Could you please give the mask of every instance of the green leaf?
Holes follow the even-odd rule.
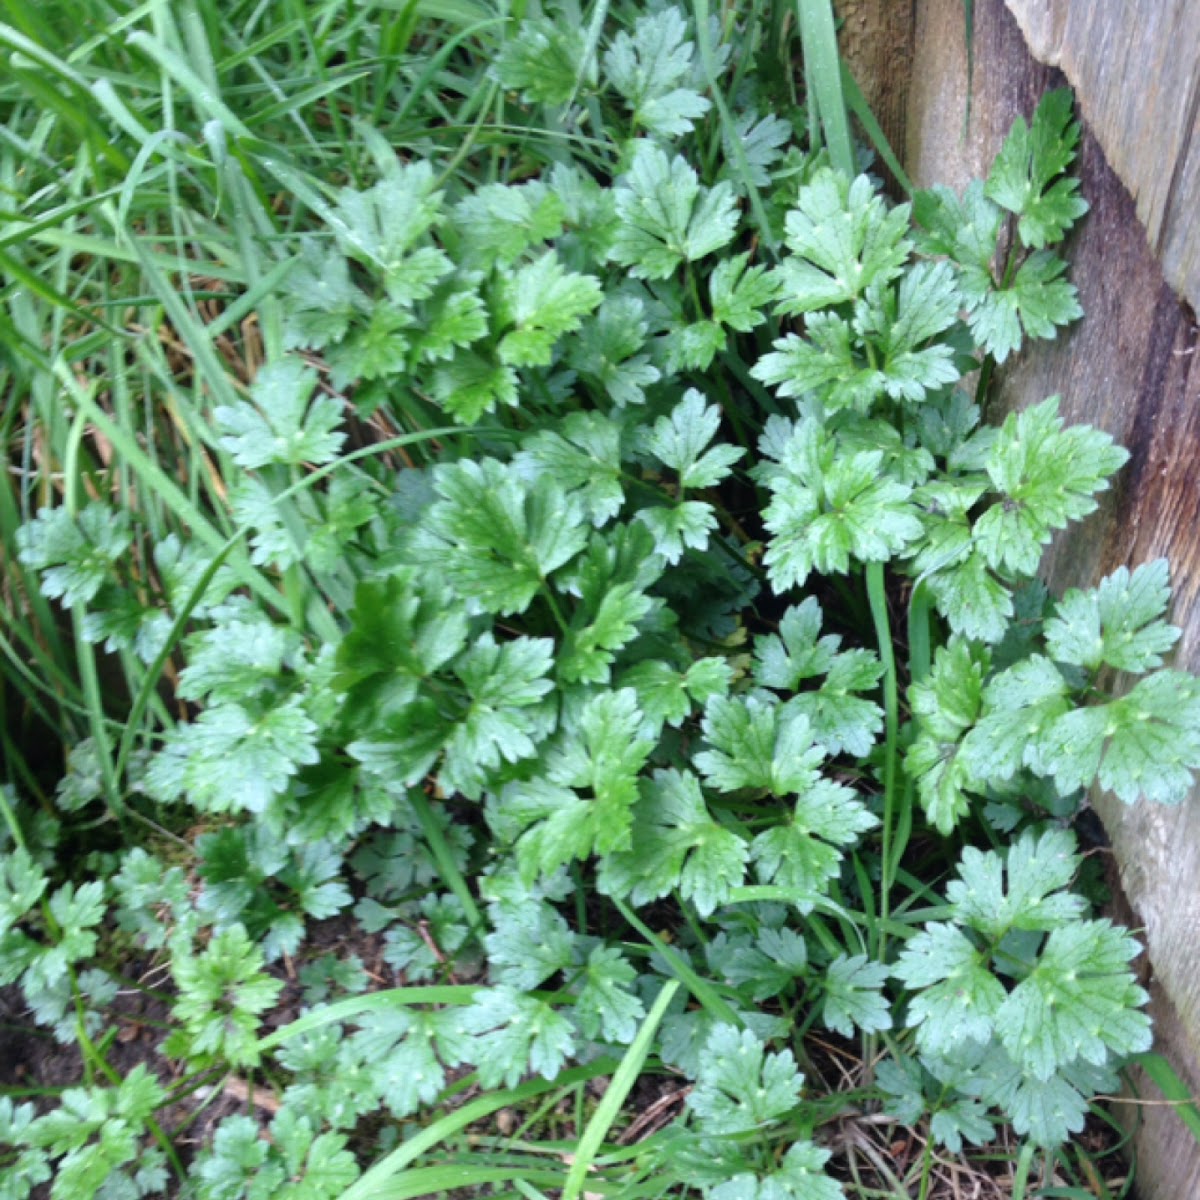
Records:
[[[32,858],[25,848],[10,849],[0,860],[0,936],[11,929],[38,901],[46,890],[47,880],[42,870]]]
[[[687,500],[670,507],[654,507],[641,510],[635,515],[649,530],[654,538],[656,552],[672,565],[678,563],[688,547],[701,551],[707,548],[710,534],[718,527],[712,506],[705,502]]]
[[[906,1126],[915,1127],[929,1107],[925,1094],[926,1074],[915,1056],[904,1054],[894,1059],[887,1058],[876,1066],[875,1081],[884,1096],[884,1112]]]
[[[968,732],[962,743],[963,767],[977,779],[997,784],[1008,782],[1023,765],[1044,776],[1052,757],[1049,738],[1057,720],[1071,708],[1066,681],[1051,661],[1035,653],[995,676],[988,683],[984,693],[982,713],[975,728]]]
[[[226,703],[204,710],[191,725],[178,726],[171,732],[163,749],[154,757],[146,775],[147,792],[164,803],[173,803],[184,797],[201,811],[217,813],[236,811],[263,812],[274,797],[282,793],[301,766],[317,762],[317,727],[305,712],[301,698],[297,696],[258,714],[237,703]]]
[[[285,300],[284,348],[289,349],[321,349],[339,342],[344,338],[355,318],[369,307],[367,297],[351,282],[348,261],[337,247],[325,244],[309,235],[301,238],[300,251],[295,265],[288,275]]]
[[[798,607],[789,608],[780,621],[780,634],[757,638],[755,676],[762,685],[793,692],[804,679],[827,675],[818,691],[803,691],[791,703],[810,720],[815,740],[833,756],[845,751],[865,756],[882,726],[883,714],[878,705],[854,694],[875,687],[883,670],[875,655],[862,649],[838,653],[841,637],[831,635],[818,639],[822,618],[820,604],[811,596]]]
[[[1080,132],[1078,123],[1073,120],[1073,98],[1068,88],[1045,93],[1029,125],[1019,116],[994,161],[985,186],[986,195],[1019,218],[1018,229],[1023,245],[1038,248],[1061,241],[1067,231],[1088,209],[1087,203],[1078,195],[1079,179],[1064,175],[1074,159]]]
[[[726,348],[728,341],[726,331],[714,320],[703,319],[692,323],[682,323],[672,322],[665,337],[660,340],[660,347],[664,368],[668,375],[707,371],[716,355]]]
[[[436,289],[424,311],[420,328],[413,330],[413,348],[425,363],[453,360],[455,349],[462,349],[478,341],[488,333],[488,312],[483,300],[474,286],[467,287],[444,285]]]
[[[653,601],[631,583],[620,583],[605,590],[589,624],[572,634],[559,662],[559,677],[568,682],[609,683],[615,653],[637,636],[637,625],[652,609]]]
[[[288,357],[263,367],[259,372],[251,389],[252,404],[244,403],[216,408],[214,416],[222,433],[221,444],[229,450],[237,464],[248,469],[260,468],[271,463],[320,465],[336,457],[346,436],[335,431],[341,423],[341,402],[324,394],[309,404],[318,381],[316,373],[298,358]]]
[[[701,188],[696,173],[680,155],[672,160],[653,143],[643,140],[636,142],[629,171],[616,192],[616,210],[619,221],[610,253],[612,260],[628,268],[634,277],[649,279],[667,279],[681,263],[697,261],[725,245],[733,238],[739,216],[731,186],[725,181],[710,189]]]
[[[608,83],[622,96],[633,115],[634,124],[664,138],[678,137],[692,131],[695,121],[707,113],[711,103],[688,85],[696,73],[694,45],[687,37],[687,23],[677,8],[667,7],[658,12],[641,15],[635,23],[633,33],[619,32],[602,60]]]
[[[763,1043],[748,1030],[740,1030],[731,1025],[719,1024],[713,1030],[706,1044],[698,1077],[687,1101],[703,1134],[727,1134],[760,1130],[776,1123],[798,1104],[803,1076],[798,1072],[791,1050],[767,1054]]]
[[[1162,655],[1176,643],[1181,631],[1162,620],[1170,603],[1169,570],[1167,560],[1163,559],[1139,567],[1131,574],[1125,566],[1103,579],[1097,588],[1084,592],[1072,588],[1065,594],[1045,628],[1047,650],[1056,661],[1081,666],[1093,672],[1103,665],[1122,671],[1141,672],[1162,666]]]
[[[470,1056],[476,1065],[481,1085],[486,1088],[514,1087],[528,1071],[549,1079],[554,1079],[575,1049],[574,1035],[569,1020],[545,1002],[507,987],[494,987],[478,993],[475,1003],[463,1014],[464,1028],[477,1037]]]
[[[336,212],[338,221],[335,227],[339,242],[348,254],[369,267],[377,268],[390,292],[398,285],[403,289],[412,249],[440,220],[442,193],[434,190],[433,165],[425,160],[392,167],[385,178],[371,188],[361,192],[344,188],[339,194]],[[443,273],[451,268],[448,260],[440,255]],[[397,302],[405,302],[397,295]]]
[[[1128,804],[1142,797],[1157,803],[1179,804],[1186,798],[1193,783],[1193,772],[1200,768],[1200,679],[1181,672],[1162,670],[1142,680],[1127,695],[1105,704],[1075,709],[1058,718],[1044,736],[1042,773],[1050,773],[1062,793],[1089,786],[1094,780]]]
[[[960,740],[979,717],[982,705],[983,683],[991,659],[987,652],[955,634],[937,653],[927,679],[914,683],[909,690],[909,701],[915,720],[916,735],[904,759],[905,771],[917,781],[918,797],[928,817],[944,835],[948,835],[970,807],[965,789],[975,784],[975,778],[960,755]]]
[[[553,689],[553,681],[547,677],[553,665],[554,643],[549,639],[518,638],[498,644],[488,632],[453,663],[453,672],[462,683],[469,701],[445,743],[445,759],[438,778],[446,791],[477,795],[483,780],[503,762],[514,763],[535,755],[544,731],[538,708],[541,700]]]
[[[712,969],[737,988],[742,989],[757,1003],[778,995],[807,973],[808,967],[807,947],[803,936],[789,928],[774,929],[767,926],[752,943],[745,935],[732,938],[721,932],[706,947],[706,956]]]
[[[647,719],[660,729],[663,723],[677,728],[690,714],[695,704],[703,704],[713,695],[726,695],[732,678],[732,671],[726,660],[717,658],[696,659],[684,673],[659,660],[649,660],[636,664],[621,674],[619,683],[624,687],[631,687],[637,692],[640,706]]]
[[[645,437],[645,447],[661,462],[678,473],[680,489],[712,487],[730,474],[730,469],[745,453],[741,448],[723,444],[704,450],[719,431],[721,413],[717,406],[707,404],[703,395],[694,388],[686,391],[669,416],[660,417]]]
[[[351,741],[346,749],[367,771],[380,778],[406,786],[413,786],[423,781],[432,768],[453,728],[453,718],[442,711],[432,697],[422,696],[412,702],[389,711],[381,722],[365,732],[364,736]]]
[[[946,1105],[933,1114],[930,1123],[930,1130],[934,1138],[954,1154],[962,1153],[964,1139],[976,1146],[984,1146],[995,1138],[996,1132],[994,1124],[987,1118],[987,1109],[976,1100],[960,1098],[951,1104]]]
[[[401,695],[411,695],[411,684],[436,672],[465,648],[468,628],[466,614],[452,602],[452,594],[434,579],[407,567],[381,579],[364,580],[357,585],[350,617],[350,627],[337,650],[337,686],[345,690],[378,689]]]
[[[956,542],[964,554],[958,562],[944,567],[926,580],[934,597],[938,611],[946,620],[955,634],[990,644],[1000,642],[1008,633],[1014,612],[1013,599],[1009,590],[992,572],[984,555],[971,547],[970,534],[965,522],[937,544],[932,538],[927,545],[930,552],[952,553]],[[920,558],[915,565],[920,571]]]
[[[587,50],[583,26],[540,18],[528,18],[521,22],[518,32],[504,41],[494,66],[494,75],[505,88],[519,93],[526,104],[564,105],[573,97]]]
[[[440,976],[471,935],[460,900],[452,895],[435,894],[425,895],[413,913],[413,926],[403,925],[388,930],[385,938],[384,961],[396,970],[404,973],[405,979],[411,983],[423,983]]]
[[[543,182],[534,180],[521,185],[489,184],[480,187],[460,201],[453,209],[452,221],[464,239],[463,258],[486,270],[494,265],[509,266],[528,248],[558,237],[563,231],[564,208],[562,200]]]
[[[994,852],[982,852],[970,846],[963,850],[957,878],[948,885],[946,893],[956,919],[971,926],[995,943],[1011,930],[1050,930],[1079,919],[1087,908],[1083,897],[1064,891],[1072,881],[1080,863],[1073,834],[1057,828],[1037,837],[1028,830],[1011,846],[1005,859]]]
[[[265,1165],[271,1152],[269,1143],[260,1137],[260,1127],[253,1118],[242,1116],[226,1117],[217,1125],[210,1148],[201,1149],[195,1170],[199,1186],[199,1193],[203,1200],[215,1200],[219,1197],[242,1194],[249,1180],[253,1179]],[[273,1186],[281,1182],[282,1171],[279,1167]]]
[[[280,1200],[325,1200],[332,1195],[340,1195],[359,1175],[353,1154],[346,1149],[346,1136],[330,1132],[317,1135],[312,1121],[306,1116],[301,1118],[291,1106],[285,1106],[272,1120],[269,1131],[286,1184],[276,1176],[267,1186],[277,1188],[272,1193]]]
[[[747,268],[750,256],[748,251],[722,260],[713,269],[709,282],[713,320],[740,332],[750,332],[768,319],[763,311],[776,297],[779,285],[778,277],[761,264]]]
[[[1006,418],[988,456],[987,471],[994,487],[1005,499],[989,508],[975,524],[974,541],[992,567],[1028,576],[1036,572],[1044,546],[1049,542],[1052,532],[1091,513],[1097,506],[1095,494],[1108,488],[1107,479],[1128,460],[1128,452],[1114,444],[1110,435],[1086,426],[1063,427],[1056,396]]]
[[[601,865],[599,887],[608,895],[629,896],[635,905],[645,905],[678,888],[683,899],[692,901],[701,916],[707,916],[727,900],[731,889],[743,883],[747,850],[743,839],[713,820],[695,775],[671,769],[656,771],[650,780],[642,780],[629,846],[609,856]]]
[[[132,542],[129,514],[125,512],[116,512],[100,502],[88,505],[74,518],[65,507],[40,509],[35,519],[16,528],[16,544],[20,562],[39,573],[41,593],[52,599],[61,599],[67,607],[90,601],[113,576],[114,566],[124,557]]]
[[[440,498],[428,511],[427,527],[445,543],[445,553],[438,556],[443,571],[454,587],[489,612],[507,615],[525,611],[550,574],[574,558],[586,544],[585,518],[581,502],[574,494],[564,494],[553,480],[543,477],[529,484],[516,471],[493,459],[459,461],[438,471],[434,484]]]
[[[653,536],[641,524],[617,525],[607,536],[594,535],[567,588],[579,598],[564,643],[560,646],[557,668],[560,679],[570,682],[608,683],[616,653],[638,637],[641,623],[650,620],[662,602],[645,594],[661,575],[663,562],[654,552]]]
[[[765,478],[773,498],[763,514],[766,527],[773,534],[764,560],[776,589],[803,585],[812,571],[846,574],[852,559],[863,562],[885,561],[902,551],[923,532],[921,522],[910,499],[913,489],[881,473],[882,454],[876,451],[839,454],[837,444],[814,419],[802,420],[780,450],[779,467],[767,471]]]
[[[362,531],[380,516],[380,506],[375,496],[364,490],[364,477],[348,471],[341,471],[333,476],[322,499],[322,513],[309,526],[306,555],[315,572],[334,575],[355,544],[364,540]]]
[[[200,955],[178,951],[172,956],[172,974],[180,993],[172,1008],[173,1015],[182,1022],[186,1033],[189,1056],[220,1056],[234,1066],[256,1066],[259,1060],[257,1038],[258,1018],[275,1004],[284,983],[263,973],[263,952],[252,943],[243,926],[235,924],[217,932]]]
[[[1066,269],[1066,263],[1052,252],[1041,250],[1030,255],[1022,264],[1010,284],[1002,288],[995,286],[990,275],[983,272],[967,272],[960,276],[960,285],[968,310],[968,324],[981,347],[1001,363],[1022,345],[1022,334],[1031,338],[1053,339],[1057,327],[1066,325],[1083,315],[1074,286],[1061,278]]]
[[[552,348],[561,336],[579,329],[582,318],[599,306],[602,296],[600,284],[594,277],[566,271],[552,249],[503,279],[499,287],[496,318],[501,328],[506,330],[498,345],[498,356],[502,364],[510,366],[543,366],[550,364]]]
[[[578,334],[567,345],[567,362],[586,379],[598,385],[612,402],[620,407],[645,403],[645,389],[661,379],[660,371],[643,351],[650,331],[645,318],[645,304],[636,296],[610,292],[590,320],[584,322]]]
[[[825,1174],[824,1168],[832,1153],[808,1141],[799,1141],[792,1144],[776,1169],[761,1177],[746,1173],[738,1174],[707,1191],[708,1200],[844,1200],[843,1185]]]
[[[490,977],[495,982],[525,992],[531,991],[572,963],[574,936],[563,918],[546,902],[503,908],[498,906],[493,916],[494,930],[485,937]]]
[[[484,413],[492,412],[498,404],[513,407],[518,404],[519,394],[517,376],[513,368],[468,350],[457,353],[452,359],[435,370],[431,385],[433,398],[441,408],[461,424],[475,424]]]
[[[1152,1040],[1150,1018],[1139,1008],[1147,1002],[1147,993],[1137,985],[1128,964],[1142,950],[1134,938],[1105,920],[1070,922],[1051,932],[1032,972],[1017,985],[997,1013],[997,1028],[1002,1044],[1019,1068],[1040,1081],[1050,1080],[1062,1067],[1080,1058],[1101,1067],[1113,1056],[1118,1058],[1149,1049]]]
[[[233,617],[194,635],[187,642],[187,666],[180,674],[177,694],[186,699],[220,703],[258,696],[280,677],[285,665],[296,666],[303,644],[293,631],[273,623],[258,609],[246,608]]]
[[[242,477],[229,491],[229,502],[234,522],[238,526],[245,526],[253,530],[251,538],[251,561],[257,565],[269,565],[283,571],[301,561],[305,549],[303,532],[284,526],[275,494],[260,478],[248,475]]]
[[[103,920],[106,909],[103,881],[94,880],[77,886],[69,883],[58,888],[50,898],[48,906],[61,931],[57,941],[57,951],[65,960],[74,961],[89,957],[94,953],[98,938],[91,930]]]
[[[1112,1090],[1120,1085],[1112,1071],[1098,1069],[1081,1062],[1066,1068],[1061,1073],[1043,1081],[1029,1076],[1015,1064],[1000,1045],[996,1043],[976,1069],[968,1086],[985,1100],[1003,1109],[1012,1121],[1014,1131],[1039,1146],[1052,1147],[1059,1145],[1083,1130],[1090,1107],[1085,1095]]]
[[[826,757],[824,749],[814,745],[809,721],[792,706],[759,697],[728,698],[717,696],[708,701],[702,727],[709,748],[695,755],[693,761],[710,785],[726,792],[752,788],[780,796],[808,790],[817,779],[817,770]]]
[[[892,399],[915,403],[925,400],[928,394],[956,382],[960,376],[953,346],[936,340],[956,323],[961,300],[953,268],[947,263],[919,263],[905,271],[895,292],[876,287],[868,290],[867,301],[856,308],[855,327],[860,336],[868,338],[876,347],[880,361],[879,382],[883,392]]]
[[[913,216],[919,228],[916,238],[918,249],[929,256],[946,256],[963,268],[958,278],[974,292],[983,294],[992,283],[991,264],[995,254],[1004,213],[985,193],[983,184],[977,180],[968,184],[961,199],[948,188],[941,186],[915,193],[913,201]]]
[[[810,183],[800,189],[796,208],[787,214],[785,242],[795,256],[777,268],[781,279],[777,310],[788,315],[807,313],[857,299],[872,282],[885,283],[899,275],[912,247],[906,237],[911,209],[905,204],[889,209],[866,176],[861,175],[852,182],[841,174],[825,167],[817,172]]]
[[[870,365],[857,348],[851,324],[834,312],[814,312],[806,320],[807,339],[791,333],[773,343],[773,352],[762,356],[751,369],[751,375],[766,385],[776,387],[780,396],[801,398],[814,393],[829,412],[851,409],[865,413],[884,393],[885,381],[881,372]]]
[[[884,716],[882,708],[873,701],[862,698],[857,693],[875,689],[883,672],[883,667],[874,653],[863,648],[840,653],[835,657],[818,691],[803,691],[790,702],[798,712],[808,717],[814,739],[831,756],[846,753],[865,758],[883,726]]]
[[[337,345],[328,349],[325,356],[330,368],[330,379],[337,389],[347,389],[358,382],[382,379],[403,374],[409,361],[412,345],[408,331],[414,326],[410,313],[385,302],[378,302],[372,306],[369,318],[365,323],[357,326]],[[325,399],[317,403],[331,403]]]
[[[886,964],[870,962],[864,955],[848,956],[841,953],[829,965],[822,983],[824,993],[822,1016],[825,1026],[849,1038],[854,1036],[855,1027],[865,1033],[873,1033],[892,1028],[892,1021],[887,1002],[881,992],[890,972]]]
[[[392,1114],[402,1118],[435,1101],[445,1085],[447,1069],[460,1065],[471,1054],[471,1040],[462,1028],[461,1011],[454,1008],[433,1011],[414,1008],[394,1008],[362,1014],[358,1019],[361,1028],[347,1040],[356,1057],[371,1065],[374,1086]]]
[[[784,157],[785,149],[791,140],[793,131],[790,123],[771,112],[760,118],[754,110],[735,115],[732,127],[732,133],[740,142],[747,172],[730,168],[737,162],[738,154],[732,147],[731,131],[728,125],[722,123],[722,142],[725,152],[725,168],[734,183],[741,191],[745,191],[745,179],[759,189],[769,187],[771,182],[770,169]]]
[[[842,639],[834,634],[819,638],[823,620],[822,608],[816,597],[808,597],[800,605],[789,607],[780,619],[778,635],[759,636],[755,640],[755,679],[762,686],[790,692],[796,690],[801,681],[827,674],[833,664]]]
[[[525,440],[517,461],[529,464],[550,477],[566,491],[579,490],[592,524],[599,528],[617,516],[623,504],[621,426],[600,414],[577,412],[568,415],[557,429],[542,428]]]
[[[786,820],[757,835],[752,844],[752,854],[761,880],[812,898],[798,903],[802,911],[811,907],[811,903],[828,889],[829,881],[838,874],[843,856],[839,848],[853,843],[861,833],[875,826],[878,821],[851,788],[823,778],[802,791]]]
[[[639,1023],[646,1011],[642,1001],[631,989],[637,977],[636,971],[616,948],[597,945],[590,953],[582,975],[582,987],[575,1002],[575,1014],[584,1035],[592,1040],[601,1036],[607,1041],[624,1046],[633,1040]]]
[[[908,940],[892,971],[910,990],[920,989],[910,1002],[907,1023],[916,1030],[917,1043],[923,1054],[953,1056],[970,1043],[986,1044],[994,1035],[997,1015],[1006,1000],[1005,988],[985,966],[985,957],[960,930],[948,923],[933,923]]]
[[[517,855],[527,873],[532,869],[548,876],[570,860],[629,848],[633,807],[638,795],[638,776],[653,746],[644,735],[643,719],[632,688],[599,693],[587,702],[565,738],[545,756],[545,781],[537,785],[513,784],[509,791],[532,805],[533,817],[544,817],[520,839]]]

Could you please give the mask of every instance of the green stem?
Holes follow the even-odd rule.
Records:
[[[819,116],[825,141],[833,167],[852,179],[855,174],[855,164],[842,83],[841,69],[831,0],[797,0],[797,5],[806,79]]]
[[[931,1176],[933,1138],[931,1132],[925,1143],[923,1158],[918,1200],[927,1200],[928,1193]]]
[[[908,618],[909,661],[910,675],[913,682],[919,682],[927,676],[931,667],[932,650],[931,643],[932,602],[927,586],[923,581],[918,581],[913,590],[910,600]]]
[[[555,622],[564,638],[570,636],[570,626],[548,582],[543,577],[542,586],[542,591]]]
[[[481,938],[485,926],[482,916],[466,882],[454,859],[441,827],[435,818],[427,798],[419,789],[412,789],[409,798],[442,878],[459,901],[474,935]]]
[[[883,563],[873,562],[866,566],[866,580],[868,595],[880,656],[884,669],[885,740],[884,757],[884,811],[883,816],[878,937],[879,941],[878,958],[883,961],[887,935],[884,924],[890,913],[889,895],[894,869],[891,859],[894,827],[897,817],[897,756],[899,712],[897,671],[886,597]]]
[[[1028,1178],[1032,1163],[1035,1147],[1032,1142],[1027,1142],[1022,1146],[1014,1174],[1012,1194],[1012,1200],[1025,1200]]]
[[[0,811],[9,830],[14,843],[20,851],[28,853],[28,847],[17,819],[4,789],[0,787]]]

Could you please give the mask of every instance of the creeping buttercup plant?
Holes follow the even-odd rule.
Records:
[[[22,1197],[54,1174],[53,1196],[352,1197],[501,1184],[747,1200],[830,1200],[844,1193],[829,1117],[866,1105],[929,1135],[918,1187],[928,1190],[933,1148],[988,1144],[1002,1124],[1047,1154],[1082,1129],[1090,1101],[1151,1038],[1130,933],[1090,915],[1071,818],[1093,784],[1127,801],[1180,802],[1200,764],[1200,681],[1163,664],[1173,642],[1166,563],[1146,564],[1053,599],[1036,576],[1051,536],[1090,514],[1127,455],[1100,430],[1063,424],[1056,397],[984,424],[991,366],[1081,316],[1057,246],[1086,207],[1069,172],[1078,133],[1068,93],[1054,92],[1012,130],[986,181],[893,205],[869,173],[848,174],[796,133],[748,62],[749,32],[697,11],[660,7],[589,28],[529,15],[478,75],[495,102],[566,133],[543,158],[498,140],[487,172],[394,151],[364,126],[376,181],[304,192],[304,229],[263,243],[283,282],[277,353],[196,428],[221,471],[228,539],[155,529],[104,499],[45,508],[19,532],[18,555],[74,617],[79,639],[147,666],[121,731],[101,719],[72,753],[52,823],[6,792],[9,853],[0,875],[0,981],[20,986],[33,1019],[83,1046],[87,1080],[48,1112],[0,1100],[3,1197]],[[459,1159],[409,1120],[443,1131],[602,1076],[613,1080],[567,1171],[533,1154]],[[188,1073],[170,1091],[146,1073],[116,1080],[106,1056],[114,964],[129,952],[156,957],[173,980],[161,1053]],[[149,823],[195,834],[181,863],[137,846],[99,863],[112,882],[54,882],[57,825],[105,815],[130,838]],[[235,1071],[272,1096],[269,1130],[248,1111],[221,1121],[189,1173],[152,1113]],[[632,1154],[598,1154],[638,1069],[689,1081],[683,1114]],[[380,946],[375,968],[306,951],[312,924],[337,915]],[[808,1035],[817,1026],[860,1047],[855,1090],[826,1090]],[[269,1034],[264,1026],[299,955],[307,1014]],[[381,1115],[400,1145],[375,1162]]]

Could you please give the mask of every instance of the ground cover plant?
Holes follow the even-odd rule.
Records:
[[[0,973],[21,1038],[64,1047],[77,1077],[9,1080],[0,1099],[0,1196],[133,1197],[686,1196],[749,1200],[931,1195],[963,1162],[1008,1194],[1075,1195],[1098,1175],[1082,1138],[1090,1105],[1152,1041],[1130,933],[1093,912],[1102,883],[1074,828],[1091,785],[1130,801],[1179,802],[1200,763],[1200,683],[1164,664],[1174,641],[1165,562],[1120,569],[1093,588],[1051,597],[1036,575],[1050,538],[1090,513],[1127,456],[1104,432],[1062,423],[1056,397],[987,423],[992,368],[1082,316],[1058,246],[1087,208],[1069,171],[1079,130],[1062,91],[1017,122],[984,181],[892,201],[886,147],[851,141],[845,103],[874,125],[839,70],[827,4],[486,8],[463,2],[343,11],[337,5],[0,5],[12,71],[4,97],[5,425],[12,469],[0,495],[6,549]]]

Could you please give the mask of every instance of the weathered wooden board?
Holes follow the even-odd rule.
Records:
[[[1200,4],[1189,0],[1006,0],[1037,60],[1060,68],[1077,92],[1081,109],[1112,167],[1129,188],[1167,280],[1187,298],[1194,309],[1200,308],[1200,223],[1195,219],[1200,187]]]
[[[890,0],[835,0],[835,10],[839,23],[839,51],[847,63],[890,144],[898,149],[904,145],[908,90],[914,26],[914,12],[912,3],[897,3]]]
[[[1060,393],[1066,418],[1103,427],[1129,448],[1133,456],[1099,513],[1054,546],[1050,559],[1051,582],[1085,584],[1116,567],[1166,555],[1171,559],[1176,596],[1173,617],[1185,630],[1176,661],[1200,670],[1200,364],[1194,315],[1169,284],[1158,255],[1174,254],[1176,268],[1190,260],[1181,249],[1189,232],[1172,224],[1175,206],[1200,204],[1200,175],[1189,165],[1199,151],[1162,112],[1164,89],[1180,86],[1175,76],[1147,86],[1147,76],[1164,68],[1163,54],[1184,53],[1195,74],[1200,45],[1140,46],[1141,60],[1090,31],[1087,55],[1112,58],[1127,104],[1112,110],[1140,133],[1116,133],[1116,115],[1107,117],[1109,138],[1143,138],[1142,146],[1124,148],[1133,169],[1153,161],[1184,164],[1171,181],[1130,194],[1086,121],[1080,160],[1083,192],[1093,208],[1067,251],[1087,318],[1059,340],[1032,347],[997,375],[996,415]],[[1200,1],[1072,4],[1067,0],[976,0],[970,129],[963,131],[968,85],[962,0],[918,0],[906,121],[906,165],[918,186],[941,182],[957,187],[985,172],[1016,114],[1029,114],[1044,90],[1063,81],[1059,71],[1034,59],[1008,6],[1025,14],[1036,47],[1056,46],[1064,67],[1077,61],[1064,42],[1084,8],[1097,16],[1128,9],[1162,18],[1148,22],[1169,38],[1200,27]],[[1200,1092],[1200,797],[1174,810],[1140,804],[1129,809],[1101,796],[1095,799],[1112,841],[1122,884],[1150,947],[1159,1048]],[[1181,1200],[1200,1195],[1200,1154],[1191,1136],[1167,1106],[1144,1109],[1139,1155],[1141,1200]],[[1098,67],[1077,76],[1082,112],[1099,111],[1086,92]],[[1159,215],[1149,237],[1138,212]],[[1150,115],[1136,106],[1145,93]]]

